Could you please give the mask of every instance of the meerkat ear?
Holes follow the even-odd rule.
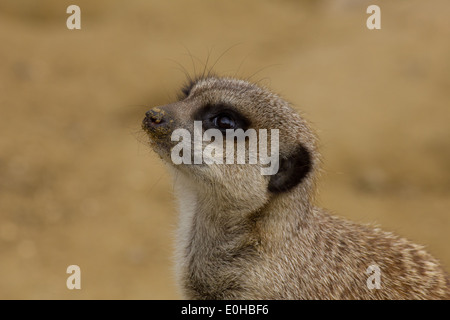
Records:
[[[312,165],[311,160],[311,156],[308,150],[304,146],[300,145],[295,152],[287,157],[281,157],[280,159],[279,168],[278,172],[270,177],[268,188],[269,191],[275,193],[279,193],[288,191],[298,185],[305,177],[311,170]]]

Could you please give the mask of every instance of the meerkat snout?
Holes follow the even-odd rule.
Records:
[[[164,124],[167,123],[167,118],[166,120],[165,114],[162,110],[158,108],[153,109],[146,112],[146,116],[144,119],[143,125],[145,129],[149,129],[155,126],[159,126]]]
[[[150,145],[176,175],[175,190],[179,203],[179,221],[176,243],[176,270],[178,283],[184,297],[193,299],[450,299],[450,282],[447,274],[437,260],[425,251],[422,247],[388,232],[340,219],[315,206],[316,181],[320,160],[315,135],[305,120],[284,99],[266,89],[243,80],[215,77],[200,78],[183,88],[179,101],[149,110],[142,124],[150,139]],[[369,286],[367,270],[380,270],[381,286]]]

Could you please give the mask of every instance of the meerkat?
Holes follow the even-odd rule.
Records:
[[[175,274],[183,297],[189,299],[450,299],[450,280],[440,263],[420,246],[389,232],[345,220],[315,206],[316,182],[321,160],[317,148],[317,139],[306,120],[278,95],[261,86],[239,79],[211,76],[197,78],[184,87],[179,101],[149,110],[142,123],[153,149],[174,173],[174,188],[179,204],[179,219],[176,237]],[[279,129],[279,152],[278,171],[272,175],[262,175],[260,171],[262,164],[173,164],[170,151],[177,142],[170,138],[177,127],[194,132],[194,121],[202,121],[202,129],[216,128],[225,134],[226,129]],[[373,268],[377,268],[379,282],[375,288],[370,279]]]

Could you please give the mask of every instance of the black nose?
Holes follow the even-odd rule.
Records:
[[[159,108],[154,108],[146,112],[146,118],[143,120],[145,120],[150,124],[154,126],[159,126],[165,123],[166,122],[165,117],[165,112]]]
[[[168,120],[168,115],[166,111],[160,108],[156,107],[146,112],[146,116],[143,121],[142,123],[142,127],[145,131],[152,132],[159,129],[165,128],[169,121]]]

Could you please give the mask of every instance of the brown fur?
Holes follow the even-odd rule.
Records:
[[[180,216],[176,248],[176,266],[178,279],[184,298],[195,299],[450,299],[449,277],[437,261],[421,247],[391,233],[340,219],[314,206],[315,184],[320,162],[314,135],[304,119],[290,107],[286,101],[266,89],[241,80],[212,77],[207,77],[193,82],[184,90],[185,96],[179,101],[152,111],[154,116],[167,120],[167,125],[152,129],[147,116],[142,127],[149,133],[153,148],[175,173],[175,189],[179,200]],[[205,104],[230,104],[251,120],[251,128],[280,129],[280,155],[288,157],[299,144],[311,155],[311,169],[298,185],[284,192],[269,192],[268,187],[270,177],[260,175],[260,165],[173,165],[170,159],[170,149],[173,145],[169,133],[180,127],[193,131],[193,114]],[[381,289],[369,289],[366,282],[369,276],[365,271],[373,263],[381,269]]]

